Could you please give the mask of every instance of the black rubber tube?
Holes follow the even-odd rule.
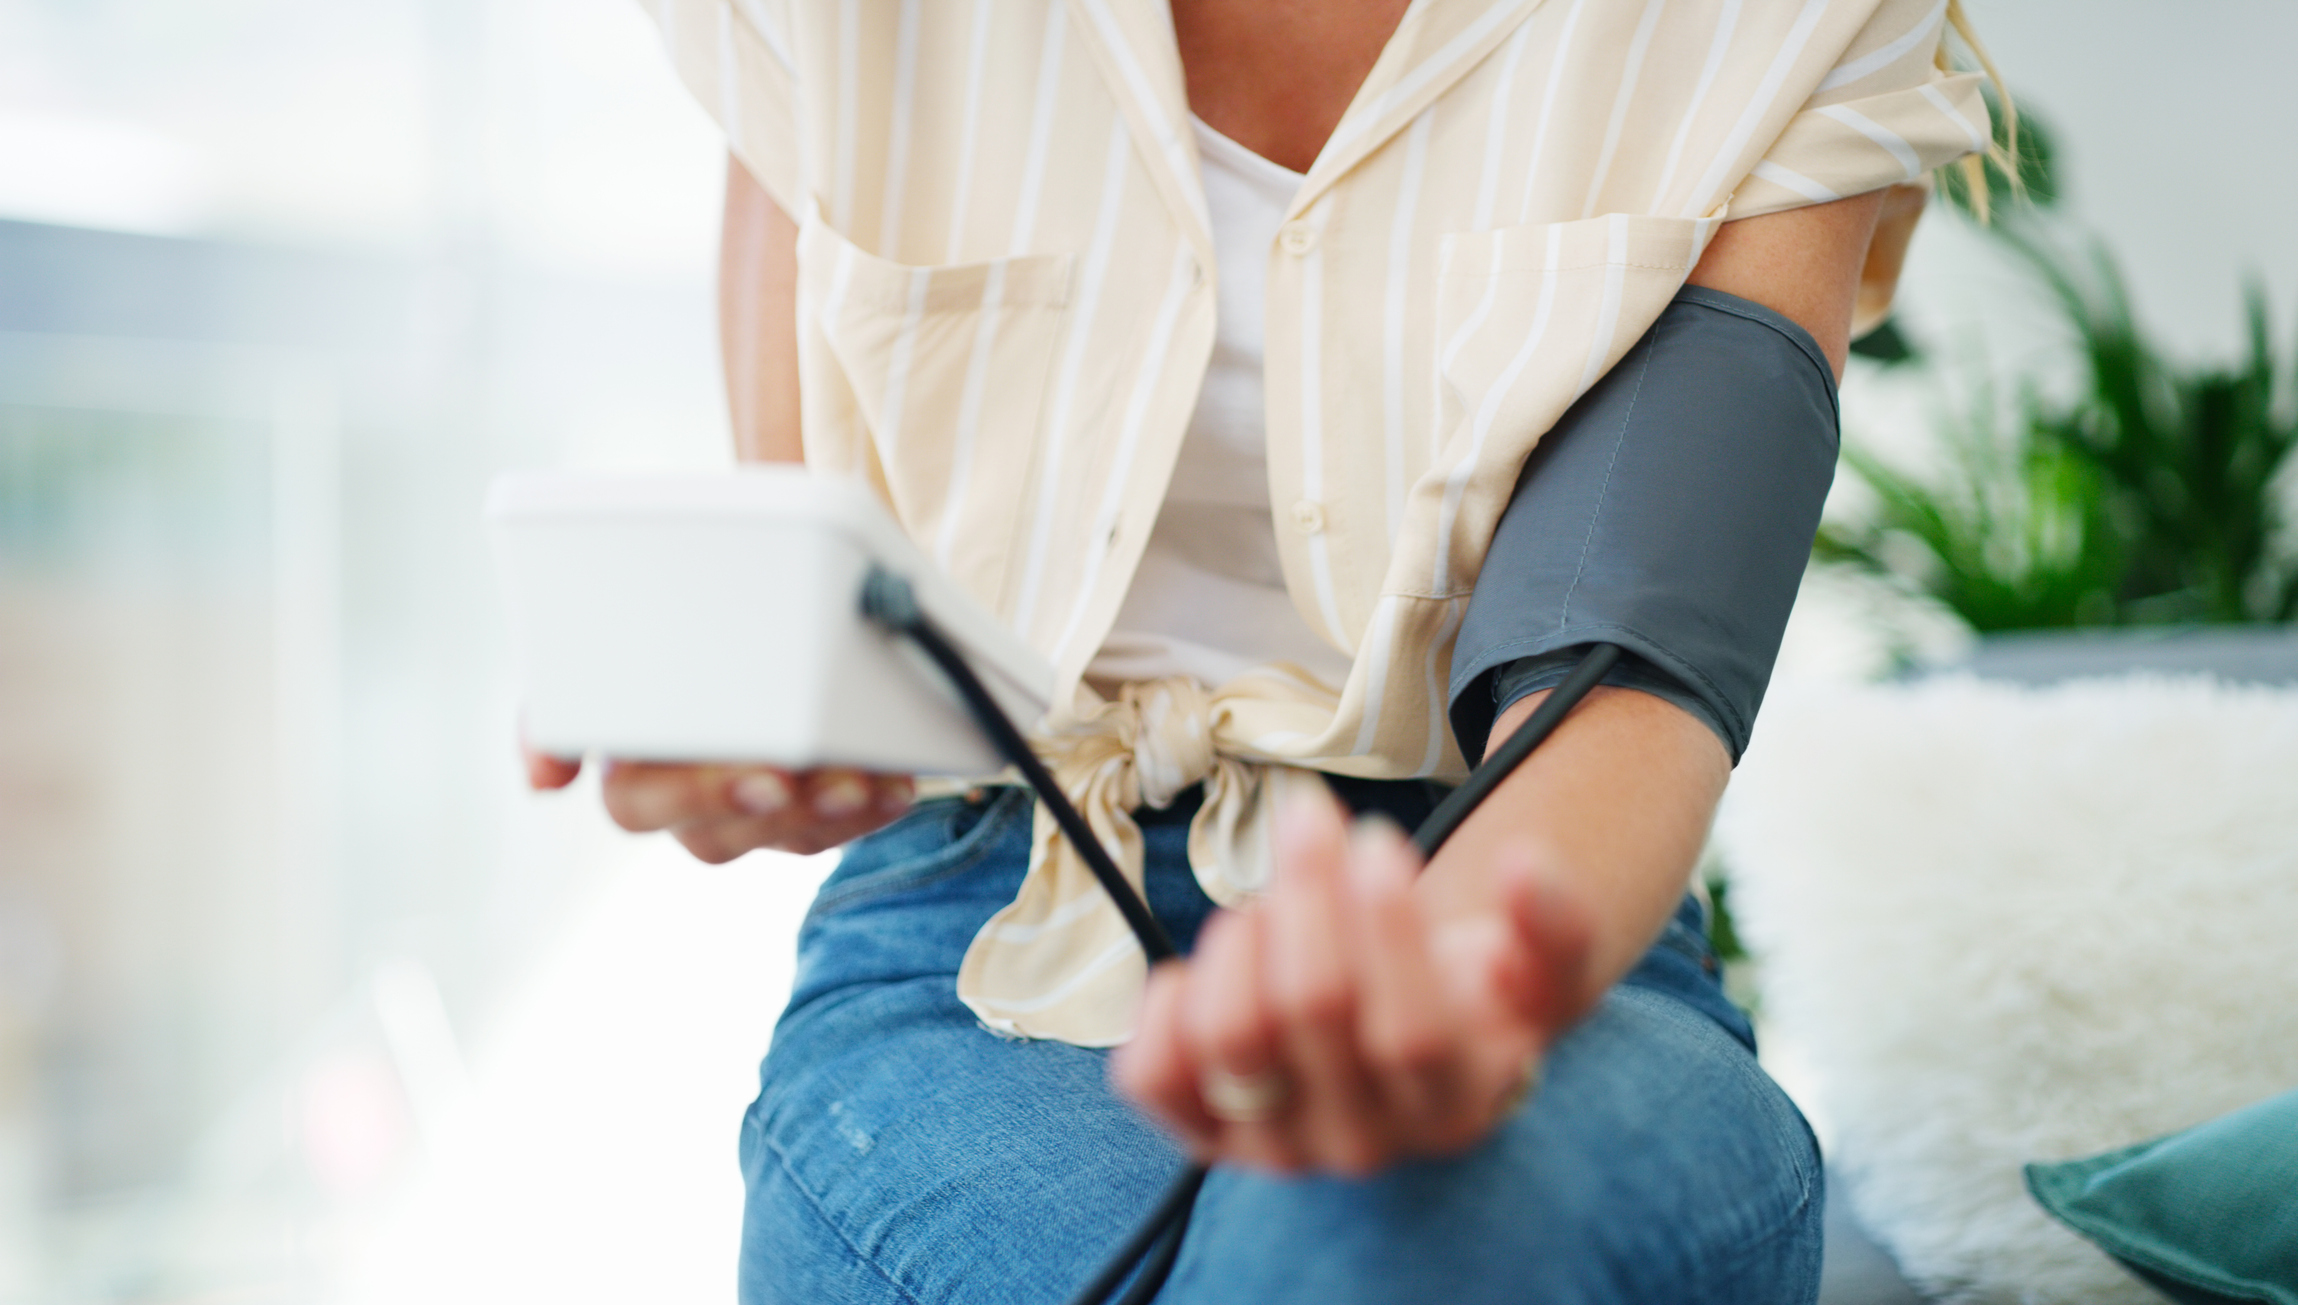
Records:
[[[861,604],[867,618],[912,640],[941,668],[964,698],[971,714],[1007,761],[1021,772],[1123,915],[1152,963],[1177,956],[1177,950],[1136,889],[1127,881],[1021,734],[956,650],[923,613],[907,580],[874,565],[864,583]],[[1619,659],[1622,650],[1612,644],[1595,643],[1523,724],[1431,813],[1412,837],[1424,860],[1432,857],[1473,811],[1541,744]],[[1197,1194],[1210,1171],[1193,1163],[1179,1173],[1146,1219],[1074,1298],[1070,1305],[1103,1305],[1138,1263],[1142,1270],[1118,1305],[1144,1305],[1160,1291],[1177,1259]]]
[[[1160,1293],[1176,1262],[1194,1210],[1194,1191],[1189,1200],[1182,1203],[1175,1214],[1166,1220],[1140,1275],[1117,1305],[1146,1305]],[[1202,1166],[1191,1166],[1197,1172],[1197,1180],[1192,1186],[1201,1188],[1204,1171]]]
[[[1102,1305],[1146,1254],[1152,1257],[1122,1305],[1138,1300],[1145,1301],[1159,1289],[1177,1253],[1180,1239],[1175,1230],[1186,1230],[1197,1193],[1209,1172],[1204,1166],[1192,1164],[1183,1170],[1135,1232],[1108,1258],[1100,1272],[1072,1300],[1090,1305]],[[1142,1284],[1155,1278],[1146,1295],[1141,1295]],[[1167,1241],[1173,1246],[1170,1255],[1164,1251]],[[1161,1260],[1164,1271],[1156,1271]]]
[[[1431,858],[1473,811],[1555,730],[1564,718],[1617,663],[1622,651],[1615,645],[1600,643],[1592,645],[1570,672],[1534,710],[1524,723],[1427,817],[1412,838],[1424,860]]]
[[[872,620],[911,639],[938,665],[964,698],[971,714],[1002,756],[1019,771],[1053,815],[1065,835],[1122,914],[1152,963],[1177,957],[1178,951],[1139,893],[1125,877],[1014,724],[1001,709],[961,655],[923,614],[906,579],[873,565],[863,586],[862,611]]]
[[[1517,730],[1427,817],[1412,837],[1424,860],[1431,858],[1468,817],[1553,731],[1622,656],[1617,645],[1595,644]],[[1131,1264],[1153,1243],[1156,1252],[1120,1305],[1136,1305],[1150,1300],[1161,1287],[1177,1258],[1195,1195],[1209,1171],[1193,1163],[1177,1177],[1151,1215],[1111,1260],[1089,1288],[1072,1299],[1071,1305],[1102,1305]]]

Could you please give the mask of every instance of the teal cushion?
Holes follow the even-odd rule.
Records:
[[[2098,1156],[2053,1164],[2025,1166],[2028,1189],[2046,1209],[2176,1301],[2210,1305],[2238,1302],[2298,1305],[2298,1091],[2290,1092],[2184,1131]]]

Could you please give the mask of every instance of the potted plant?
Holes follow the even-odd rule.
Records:
[[[2053,203],[2049,140],[2030,120],[2022,141],[2029,203],[1982,225],[1989,238],[2042,287],[2075,348],[2081,382],[2072,396],[2056,397],[2027,382],[2007,407],[1985,383],[1966,412],[1943,428],[1944,473],[1924,476],[1897,467],[1853,442],[1845,449],[1846,470],[1873,495],[1874,511],[1860,521],[1825,524],[1813,550],[1818,564],[1850,568],[1944,607],[1983,637],[1976,667],[1984,673],[1991,658],[2030,668],[2040,666],[2038,644],[2068,648],[2075,669],[2104,666],[2083,644],[2123,648],[2136,665],[2161,638],[2039,639],[2032,632],[2170,627],[2202,633],[2154,656],[2208,663],[2199,647],[2256,648],[2262,631],[2227,639],[2218,627],[2277,625],[2298,619],[2298,553],[2281,478],[2298,442],[2298,365],[2277,359],[2263,289],[2254,282],[2246,289],[2247,351],[2235,364],[2184,364],[2161,352],[2136,320],[2121,274],[2101,243],[2077,237]],[[1860,346],[1868,356],[1899,366],[1934,366],[1890,324]],[[1971,191],[1951,173],[1942,187],[1950,206],[1969,212]],[[2298,644],[2282,674],[2298,676]]]

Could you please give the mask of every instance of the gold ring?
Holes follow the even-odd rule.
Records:
[[[1519,1077],[1502,1099],[1501,1113],[1503,1117],[1513,1114],[1522,1108],[1536,1093],[1543,1079],[1544,1057],[1536,1053],[1525,1061]]]
[[[1239,1074],[1215,1067],[1205,1070],[1200,1083],[1201,1097],[1209,1113],[1225,1123],[1247,1124],[1264,1122],[1276,1116],[1291,1097],[1290,1083],[1280,1071],[1272,1070],[1249,1074]]]

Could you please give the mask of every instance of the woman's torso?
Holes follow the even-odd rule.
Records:
[[[1217,269],[1216,335],[1206,374],[1159,513],[1114,624],[1087,672],[1088,681],[1110,693],[1118,682],[1182,674],[1216,688],[1254,667],[1289,663],[1336,693],[1347,677],[1349,658],[1311,628],[1286,591],[1270,495],[1264,422],[1263,278],[1288,202],[1304,178],[1193,119]]]

